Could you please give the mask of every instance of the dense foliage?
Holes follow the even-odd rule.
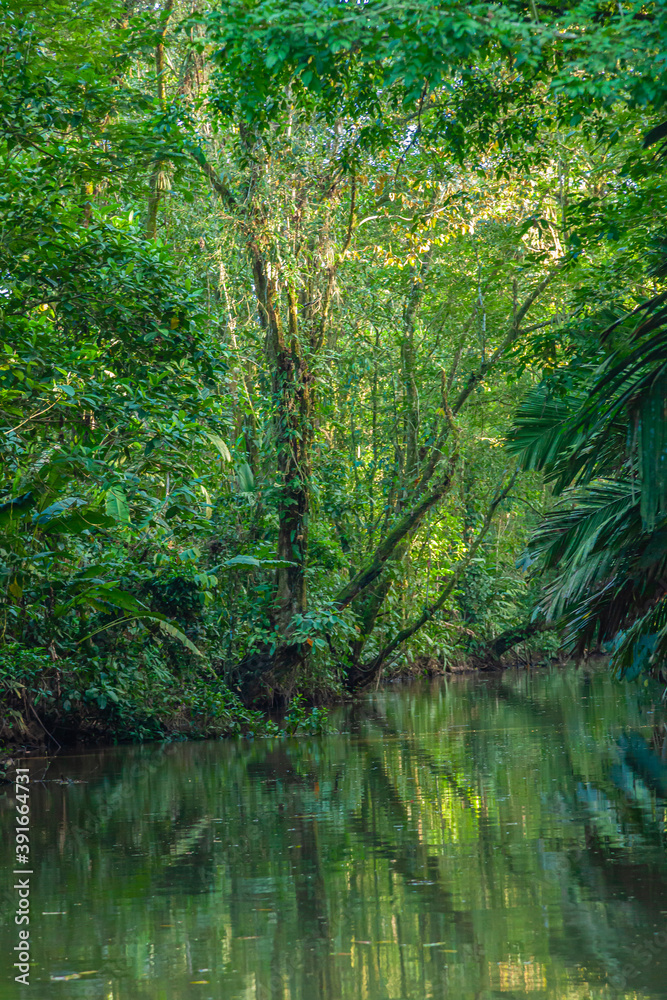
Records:
[[[520,642],[559,643],[542,630],[565,622],[565,642],[589,648],[615,642],[620,670],[659,669],[667,639],[665,577],[664,248],[664,166],[667,14],[661,4],[586,2],[542,3],[305,2],[14,2],[0,2],[1,201],[0,552],[2,583],[0,674],[5,708],[3,737],[16,740],[29,725],[54,733],[206,733],[259,724],[247,705],[304,695],[313,701],[365,686],[401,661],[494,660]]]

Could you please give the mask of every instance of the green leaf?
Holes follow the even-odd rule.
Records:
[[[141,602],[128,592],[114,588],[104,589],[97,590],[95,596],[115,607],[118,607],[128,611],[143,614],[146,610],[145,606]]]
[[[34,523],[40,526],[48,524],[53,520],[62,516],[72,508],[85,506],[85,502],[82,498],[76,497],[67,497],[63,499],[55,502],[33,516]]]
[[[213,432],[206,431],[206,435],[218,450],[224,461],[231,462],[231,455],[227,445],[219,435]]]
[[[203,654],[180,629],[171,622],[159,617],[152,615],[144,615],[140,617],[155,622],[163,632],[173,638],[175,638],[186,648],[191,652],[199,657],[203,657]]]
[[[34,493],[30,491],[18,497],[0,504],[0,526],[3,526],[13,520],[17,520],[25,516],[37,503]]]
[[[254,557],[245,555],[238,555],[226,561],[223,565],[227,567],[239,566],[240,565],[258,567],[262,565],[262,562]]]
[[[53,517],[42,529],[47,534],[59,534],[78,535],[85,531],[93,529],[107,529],[115,526],[115,521],[98,511],[77,511],[69,515],[61,517]]]
[[[127,499],[123,491],[117,487],[115,487],[107,491],[105,505],[107,515],[119,522],[123,524],[130,524],[130,514]]]

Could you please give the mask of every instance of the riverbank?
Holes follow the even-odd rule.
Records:
[[[137,664],[123,660],[101,665],[92,660],[52,659],[46,650],[15,649],[0,654],[0,778],[3,763],[17,754],[39,750],[52,750],[80,744],[103,746],[166,740],[174,741],[216,739],[240,735],[258,736],[275,735],[283,731],[312,733],[326,730],[327,710],[354,697],[332,682],[327,686],[313,679],[309,688],[294,693],[280,722],[276,722],[275,707],[267,701],[259,706],[248,706],[208,664],[180,659],[177,666],[166,661]],[[438,657],[406,655],[389,667],[375,680],[373,687],[451,674],[472,674],[511,667],[528,668],[555,663],[562,666],[567,661],[533,649],[491,661],[464,655],[444,662]]]
[[[0,655],[0,746],[29,748],[66,746],[76,742],[99,744],[142,742],[159,739],[190,739],[213,738],[260,730],[268,724],[264,713],[244,705],[236,694],[215,673],[209,664],[183,658],[172,662],[166,657],[137,657],[116,655],[113,660],[69,657],[53,658],[46,649],[28,649],[16,646],[5,648]]]

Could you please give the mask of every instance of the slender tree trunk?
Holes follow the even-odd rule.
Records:
[[[401,345],[401,373],[404,395],[404,442],[403,489],[399,491],[396,503],[396,514],[405,509],[407,499],[413,489],[418,473],[418,463],[420,422],[419,399],[416,370],[415,319],[425,291],[424,280],[428,268],[428,263],[422,267],[421,272],[414,272],[403,316],[403,327]],[[358,596],[353,605],[361,631],[359,638],[351,646],[351,670],[355,670],[361,658],[366,641],[374,630],[377,618],[391,589],[393,581],[391,576],[385,569],[378,580]],[[397,546],[392,555],[392,562],[400,564],[408,551],[413,532],[411,530]],[[374,390],[373,399],[374,441],[375,437],[376,403]]]
[[[372,584],[382,572],[397,546],[412,531],[416,530],[428,511],[449,493],[458,459],[458,446],[452,447],[449,458],[445,455],[448,439],[455,428],[453,417],[462,410],[473,390],[503,358],[520,333],[520,324],[534,302],[561,271],[563,267],[557,267],[544,278],[528,296],[519,310],[513,314],[511,325],[501,345],[474,371],[470,374],[450,411],[444,406],[446,420],[435,444],[425,458],[413,494],[412,505],[402,513],[385,536],[378,544],[366,563],[338,593],[334,601],[341,609],[349,605],[364,589]]]
[[[163,111],[166,107],[165,66],[164,43],[168,25],[173,9],[174,0],[167,0],[160,16],[160,31],[155,51],[155,63],[158,101]],[[162,184],[163,172],[160,160],[156,159],[153,166],[150,179],[150,191],[147,208],[146,235],[147,239],[155,239],[157,231],[157,215],[163,188]]]
[[[287,332],[284,328],[280,311],[280,290],[277,279],[268,277],[266,264],[259,253],[255,253],[253,264],[259,303],[267,333],[267,343],[273,368],[273,390],[276,407],[275,432],[279,486],[277,559],[281,562],[277,570],[275,605],[275,624],[281,636],[288,644],[294,616],[305,613],[307,605],[306,570],[307,563],[314,391],[312,378],[299,340],[297,299],[291,289],[286,290],[288,321]]]
[[[493,666],[497,666],[502,656],[520,643],[540,633],[554,627],[554,623],[548,623],[542,620],[523,623],[508,629],[489,642],[475,658],[484,666],[490,663]]]
[[[391,589],[393,581],[386,569],[376,581],[359,595],[353,605],[360,630],[359,637],[352,643],[348,676],[358,668],[362,657],[364,648],[376,625],[378,616]],[[400,563],[408,547],[406,542],[397,548],[395,555],[395,560]]]
[[[401,516],[376,548],[367,564],[340,590],[334,600],[339,609],[346,607],[367,587],[374,582],[382,572],[398,546],[408,535],[418,527],[426,513],[449,493],[452,483],[454,472],[458,459],[458,451],[455,450],[453,454],[444,464],[444,469],[434,487],[420,496],[415,504]]]
[[[489,530],[498,507],[509,494],[515,482],[517,473],[515,471],[504,488],[497,492],[487,511],[483,525],[471,545],[465,558],[455,569],[446,585],[442,588],[435,600],[429,604],[415,620],[404,628],[388,643],[380,651],[371,663],[364,665],[355,665],[346,678],[346,685],[350,691],[367,686],[374,681],[387,658],[434,617],[437,612],[443,607]]]
[[[421,273],[414,273],[410,291],[403,318],[403,336],[401,344],[401,354],[402,374],[405,398],[405,465],[404,474],[406,489],[412,484],[417,472],[419,431],[420,426],[419,399],[416,374],[415,323],[418,309],[424,294],[424,280],[428,265],[423,266]]]

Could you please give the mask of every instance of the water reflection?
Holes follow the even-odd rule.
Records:
[[[34,996],[94,1000],[427,1000],[529,997],[553,1000],[665,998],[667,977],[666,733],[663,713],[645,690],[614,685],[606,676],[567,671],[532,677],[524,674],[382,692],[339,722],[345,733],[326,738],[167,745],[99,751],[53,760],[32,793]],[[0,948],[8,956],[16,940],[10,877],[3,892]],[[12,871],[13,801],[1,797],[3,871]],[[6,977],[0,985],[0,998],[16,998],[26,991]],[[32,761],[33,778],[48,762]]]

